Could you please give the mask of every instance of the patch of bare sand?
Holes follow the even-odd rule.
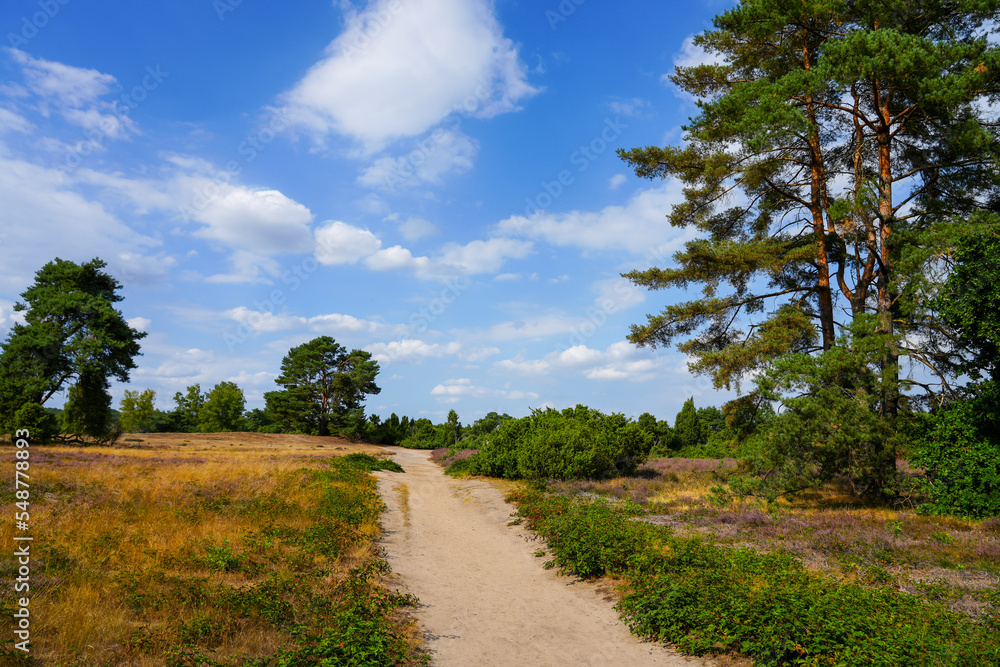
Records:
[[[519,526],[508,526],[512,507],[504,502],[502,493],[483,480],[454,480],[429,460],[428,452],[391,448],[406,474],[378,472],[380,492],[388,507],[383,519],[385,534],[382,541],[398,587],[421,598],[415,615],[422,628],[435,667],[481,665],[532,667],[592,665],[599,666],[712,665],[710,660],[684,657],[659,644],[644,642],[630,634],[597,585],[563,576],[543,568],[543,559],[534,554],[544,545]]]

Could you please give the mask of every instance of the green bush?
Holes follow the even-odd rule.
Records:
[[[627,516],[633,512],[629,508],[610,505],[605,499],[591,503],[579,503],[571,505],[566,512],[553,517],[545,524],[544,531],[554,557],[547,565],[559,567],[561,571],[585,578],[601,576],[608,573],[620,573],[625,571],[651,540],[650,525],[627,521]]]
[[[923,509],[936,514],[949,514],[978,518],[1000,515],[1000,390],[995,382],[989,381],[975,387],[973,397],[954,402],[927,418],[925,435],[918,443],[911,456],[911,462],[927,472],[926,490],[931,500]]]
[[[380,459],[366,453],[356,452],[343,457],[344,462],[364,470],[371,471],[382,470],[401,473],[405,471],[398,463],[391,459]]]
[[[560,412],[552,409],[533,411],[531,415],[522,419],[506,421],[482,442],[479,453],[470,458],[470,471],[475,474],[514,479],[597,479],[634,474],[637,468],[648,456],[653,440],[649,432],[619,414],[608,415],[580,405]]]
[[[31,444],[42,444],[50,442],[60,431],[57,418],[52,414],[48,412],[38,403],[30,402],[24,404],[14,415],[11,425],[10,437],[14,440],[16,431],[26,430],[30,433],[28,439]]]

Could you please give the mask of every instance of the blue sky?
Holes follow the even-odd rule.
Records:
[[[5,0],[0,15],[0,336],[17,320],[11,308],[41,266],[55,257],[81,262],[100,256],[124,287],[122,309],[133,325],[149,333],[129,386],[114,386],[115,402],[125,388],[156,390],[158,407],[171,409],[173,392],[230,379],[245,389],[249,407],[261,407],[288,349],[322,334],[374,354],[382,369],[369,411],[441,419],[454,408],[466,424],[494,409],[520,417],[534,407],[583,404],[605,411],[673,418],[689,395],[702,407],[729,399],[687,371],[685,358],[674,350],[638,349],[625,341],[629,325],[685,294],[639,290],[620,277],[620,272],[666,262],[691,234],[668,226],[665,215],[681,195],[677,183],[641,181],[615,156],[615,149],[677,142],[695,106],[664,78],[677,65],[700,59],[689,40],[731,3],[715,2],[405,0],[274,3],[234,0],[177,0],[161,3]]]

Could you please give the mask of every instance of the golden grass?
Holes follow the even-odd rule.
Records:
[[[211,595],[199,597],[198,591],[243,590],[267,580],[307,584],[315,595],[329,594],[329,586],[344,578],[348,569],[372,558],[370,540],[380,532],[376,513],[365,518],[358,531],[364,539],[332,559],[284,538],[313,527],[320,494],[303,469],[322,469],[321,457],[379,449],[328,438],[233,433],[204,435],[178,434],[125,436],[115,448],[32,447],[30,460],[31,610],[32,658],[40,665],[165,665],[164,651],[194,636],[218,661],[239,661],[270,655],[290,645],[288,631],[255,613],[226,615],[213,608]],[[0,469],[5,480],[14,480],[13,447],[0,447]],[[12,546],[15,529],[12,511],[0,518],[0,540]],[[11,616],[5,611],[0,627],[4,639],[12,638]],[[1,564],[6,575],[16,570],[7,548]],[[13,506],[12,486],[5,482],[4,507]],[[280,527],[269,538],[261,531],[265,525]],[[13,594],[8,586],[4,599],[9,605]]]

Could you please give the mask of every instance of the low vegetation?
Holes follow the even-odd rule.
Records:
[[[707,499],[713,473],[695,470],[658,472],[646,467],[640,477],[594,482],[567,482],[542,491],[523,489],[508,498],[517,504],[517,517],[546,538],[551,558],[547,565],[579,577],[612,576],[619,584],[618,609],[635,633],[674,645],[690,654],[738,653],[752,658],[755,665],[888,665],[921,664],[980,665],[1000,662],[1000,560],[1000,520],[981,523],[938,519],[852,504],[850,495],[832,490],[765,512],[754,506],[714,507]]]
[[[382,505],[370,470],[400,468],[342,441],[301,436],[240,436],[174,436],[167,438],[127,437],[118,448],[31,447],[31,530],[34,538],[31,565],[31,659],[11,646],[12,591],[9,587],[2,599],[3,664],[269,667],[329,664],[394,665],[421,662],[414,625],[399,614],[416,599],[390,591],[382,582],[389,568],[374,545]],[[8,545],[15,532],[13,523],[4,517],[0,532]],[[10,580],[16,564],[9,554],[2,559],[5,580]],[[4,505],[14,505],[11,488],[1,491]]]

